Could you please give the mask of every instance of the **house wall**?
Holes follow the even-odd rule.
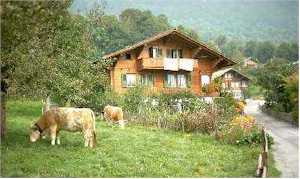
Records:
[[[172,40],[168,39],[161,39],[152,43],[146,44],[146,46],[136,50],[129,52],[131,55],[131,59],[129,60],[122,58],[122,56],[118,56],[115,64],[111,70],[111,83],[112,87],[115,91],[119,93],[123,93],[127,91],[129,87],[122,87],[122,82],[121,78],[122,74],[130,73],[141,74],[147,72],[151,72],[155,75],[154,80],[154,85],[152,89],[148,89],[154,92],[170,92],[182,90],[190,90],[197,95],[201,95],[201,75],[209,75],[210,79],[213,71],[212,67],[212,63],[213,59],[195,59],[194,68],[191,74],[191,88],[184,89],[182,88],[164,88],[164,75],[165,71],[162,69],[158,70],[141,70],[139,65],[139,61],[143,58],[149,58],[149,47],[156,46],[162,49],[162,54],[164,58],[167,54],[166,53],[167,49],[178,48],[183,49],[183,58],[192,58],[194,52],[195,52],[196,48],[189,45],[183,42],[177,41],[173,39]]]
[[[249,84],[249,80],[244,77],[241,75],[237,73],[232,71],[229,71],[222,75],[223,83],[222,87],[223,86],[228,87],[230,88],[228,90],[233,92],[234,94],[234,96],[242,96],[243,91],[247,88]],[[247,86],[245,87],[242,86],[242,81],[244,81],[245,82]],[[239,85],[240,86],[233,85],[234,83],[238,83]],[[231,77],[227,77],[230,76],[231,74]],[[240,93],[239,95],[237,94]]]

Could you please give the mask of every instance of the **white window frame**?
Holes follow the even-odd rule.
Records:
[[[132,73],[128,73],[130,74],[126,74],[126,86],[128,87],[132,87],[136,86],[137,82],[137,75]],[[128,77],[133,77],[131,79]]]
[[[167,76],[167,87],[176,88],[177,87],[177,83],[176,74],[174,74],[168,73]]]
[[[184,74],[177,74],[177,86],[180,88],[187,88],[187,82],[188,84],[187,80],[187,76]]]

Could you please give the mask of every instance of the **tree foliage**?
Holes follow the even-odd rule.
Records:
[[[10,95],[43,98],[49,95],[59,103],[63,104],[68,102],[78,106],[90,106],[98,103],[105,90],[109,88],[108,67],[112,62],[101,59],[104,54],[114,51],[141,40],[154,34],[172,28],[170,25],[166,16],[162,15],[155,16],[149,11],[143,11],[136,9],[127,9],[122,12],[119,17],[105,14],[105,4],[93,8],[87,16],[71,14],[68,9],[73,1],[63,1],[7,1],[1,2],[4,10],[1,15],[3,16],[1,36],[4,37],[1,42],[1,48],[3,52],[3,63],[1,67],[2,71],[6,77],[4,82],[9,85],[8,91]],[[192,30],[181,27],[181,30],[198,39],[198,35]]]
[[[275,108],[279,111],[290,112],[292,108],[292,105],[286,90],[285,83],[286,85],[285,79],[289,77],[295,70],[294,65],[285,60],[281,59],[273,59],[275,60],[271,60],[258,70],[256,75],[258,84],[265,89],[265,95],[266,105],[269,107]]]
[[[70,5],[70,1],[40,1],[36,2],[30,1],[14,2],[5,1],[3,4],[5,10],[3,14],[4,19],[1,23],[3,28],[1,36],[5,38],[1,41],[4,54],[2,67],[6,69],[7,77],[6,81],[9,85],[9,94],[12,95],[32,97],[45,97],[49,95],[57,99],[59,103],[64,103],[68,101],[80,106],[88,105],[92,97],[91,96],[103,91],[107,82],[107,76],[105,72],[105,63],[94,65],[93,61],[97,58],[96,51],[91,39],[89,22],[84,17],[78,16],[70,15],[67,9]]]

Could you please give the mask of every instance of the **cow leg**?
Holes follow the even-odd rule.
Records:
[[[51,145],[55,145],[56,135],[57,130],[57,126],[54,126],[50,127],[51,142]]]
[[[121,128],[123,129],[125,127],[125,123],[124,120],[120,120],[118,121]]]
[[[85,141],[84,146],[87,147],[89,146],[89,139],[90,139],[89,135],[87,131],[85,131],[84,134],[84,139]]]
[[[60,139],[60,137],[58,135],[56,138],[56,144],[60,145],[61,144]]]
[[[88,140],[89,142],[88,146],[91,147],[93,147],[93,138],[91,137],[90,136]]]
[[[57,131],[56,134],[56,144],[59,145],[61,144],[59,135],[59,131]]]

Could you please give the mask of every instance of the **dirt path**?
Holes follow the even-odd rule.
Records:
[[[257,122],[264,125],[269,134],[273,136],[275,143],[273,147],[274,151],[275,164],[282,173],[281,177],[289,178],[293,177],[298,178],[299,175],[298,170],[298,161],[299,157],[298,148],[298,128],[288,123],[281,121],[279,121],[271,117],[260,111],[259,106],[263,104],[263,101],[255,100],[247,100],[247,105],[245,109],[246,113],[254,116],[257,120]]]

